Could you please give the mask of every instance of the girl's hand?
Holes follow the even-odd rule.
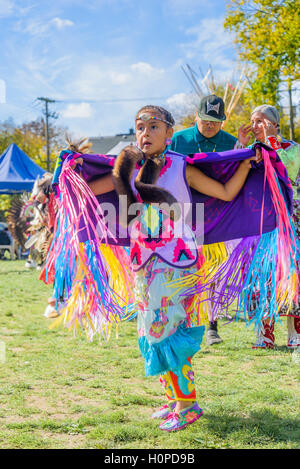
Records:
[[[238,140],[244,147],[248,146],[251,136],[250,131],[251,133],[251,125],[247,125],[245,124],[241,126],[238,131]]]
[[[266,141],[268,137],[274,136],[275,137],[277,135],[278,131],[276,124],[272,123],[272,122],[265,118],[263,120],[263,125],[265,141]]]
[[[262,148],[258,147],[256,149],[256,156],[242,161],[241,165],[245,166],[247,169],[251,169],[251,161],[255,161],[256,163],[260,163],[262,160],[262,154],[261,149]]]
[[[82,165],[83,163],[83,158],[79,157],[80,158],[75,159],[73,165],[72,163],[71,167],[74,171],[75,169],[77,165],[77,164]]]

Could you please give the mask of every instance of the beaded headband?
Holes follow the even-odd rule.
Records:
[[[166,120],[159,117],[149,115],[148,113],[143,113],[138,116],[137,116],[136,120],[140,119],[141,120],[145,122],[147,122],[151,120],[158,120],[163,122],[172,127],[173,127],[173,123],[170,122]]]

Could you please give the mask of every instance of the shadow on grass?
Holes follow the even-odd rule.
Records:
[[[254,445],[259,442],[270,441],[274,443],[291,442],[297,442],[299,445],[300,422],[299,418],[283,418],[266,409],[260,412],[252,412],[248,418],[240,418],[242,417],[204,414],[204,417],[207,421],[207,428],[221,439],[225,440],[233,435],[240,433],[241,439],[249,438],[249,444]]]
[[[282,352],[286,353],[291,354],[293,353],[295,349],[289,348],[285,345],[281,345],[279,346],[275,345],[273,350]]]
[[[14,273],[20,274],[24,274],[24,273],[28,274],[33,272],[30,270],[25,269],[23,270],[11,270],[5,271],[5,272],[0,270],[0,275],[6,275]]]

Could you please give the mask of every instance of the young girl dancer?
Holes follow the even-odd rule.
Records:
[[[186,164],[185,157],[167,151],[173,132],[174,119],[169,112],[159,106],[145,106],[139,110],[136,116],[136,129],[137,147],[129,146],[122,151],[115,161],[113,173],[94,181],[88,184],[96,196],[114,190],[126,200],[123,208],[130,232],[130,257],[135,276],[135,297],[138,308],[138,324],[139,346],[145,361],[145,375],[159,375],[169,403],[153,414],[153,418],[165,419],[159,428],[168,431],[181,430],[201,416],[202,411],[197,402],[191,358],[200,349],[204,328],[187,310],[191,300],[180,296],[180,291],[170,296],[170,287],[166,286],[168,282],[177,280],[196,271],[198,258],[197,245],[183,219],[184,229],[180,231],[180,237],[176,237],[176,229],[181,221],[175,205],[174,214],[158,209],[157,204],[165,203],[169,205],[178,202],[181,209],[184,203],[191,203],[190,187],[206,195],[230,202],[238,193],[246,181],[251,165],[250,160],[261,160],[260,149],[255,157],[242,161],[234,175],[225,185],[208,177],[193,166]],[[135,202],[141,202],[139,217],[131,222],[130,207]]]

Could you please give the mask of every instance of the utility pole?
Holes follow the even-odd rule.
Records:
[[[288,87],[289,105],[289,111],[290,129],[290,139],[293,140],[294,140],[294,112],[292,100],[292,86],[290,78],[288,81]]]
[[[48,108],[49,103],[53,103],[56,101],[51,99],[43,97],[36,98],[45,103],[45,111],[44,111],[46,122],[45,130],[46,138],[46,147],[47,157],[46,161],[47,165],[47,171],[50,172],[50,145],[49,126],[49,117],[57,119],[56,118],[58,117],[56,113],[50,113],[49,110],[49,106]]]

